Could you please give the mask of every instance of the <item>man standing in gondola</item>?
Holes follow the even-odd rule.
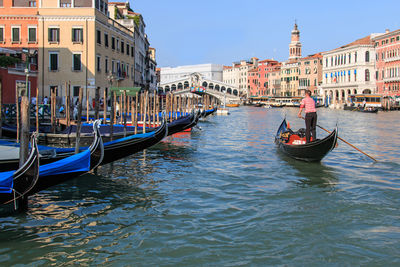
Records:
[[[315,102],[311,97],[311,92],[310,90],[306,90],[305,94],[306,94],[305,98],[302,99],[299,112],[298,111],[298,116],[299,118],[303,117],[301,116],[303,108],[305,111],[306,137],[306,143],[309,143],[312,135],[313,140],[316,140],[316,132],[317,116]]]

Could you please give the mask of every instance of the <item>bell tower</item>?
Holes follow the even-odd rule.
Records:
[[[302,46],[300,40],[300,32],[298,29],[297,23],[295,21],[294,27],[291,33],[291,42],[289,45],[289,60],[292,59],[297,59],[301,58],[301,48]]]

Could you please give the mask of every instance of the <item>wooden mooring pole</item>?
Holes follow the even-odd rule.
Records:
[[[82,118],[82,108],[83,92],[83,88],[80,88],[79,90],[78,115],[76,126],[76,139],[75,150],[75,154],[79,153],[80,143],[81,122]]]

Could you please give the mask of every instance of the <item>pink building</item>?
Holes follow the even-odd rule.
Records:
[[[400,82],[400,29],[391,32],[390,33],[388,29],[385,34],[380,35],[374,38],[376,53],[376,82],[377,92],[382,95],[391,97],[400,96],[400,90],[399,92]]]
[[[272,83],[270,83],[270,73],[279,70],[281,65],[279,62],[271,59],[267,59],[258,62],[258,66],[256,69],[249,71],[248,76],[248,84],[250,92],[250,96],[272,96],[274,93]]]

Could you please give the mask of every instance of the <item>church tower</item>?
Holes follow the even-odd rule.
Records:
[[[293,59],[297,59],[301,58],[301,48],[302,46],[300,40],[300,32],[298,29],[297,23],[295,23],[294,28],[291,33],[291,42],[289,45],[289,60]]]

